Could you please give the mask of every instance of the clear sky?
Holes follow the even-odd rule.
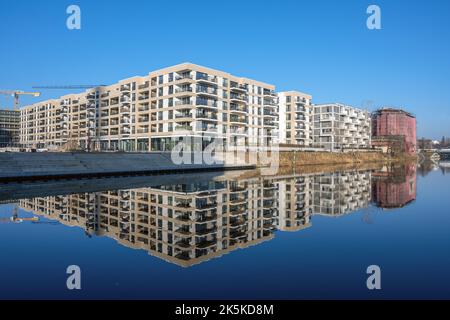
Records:
[[[418,119],[418,135],[440,139],[443,135],[450,136],[450,0],[370,0],[249,1],[239,0],[216,1],[212,0],[164,1],[49,0],[45,1],[2,0],[0,4],[0,89],[31,90],[32,85],[109,84],[134,75],[144,75],[153,70],[183,62],[191,62],[276,85],[277,90],[298,90],[312,94],[315,103],[340,102],[372,110],[383,105],[400,106],[416,114]],[[371,4],[380,5],[382,15],[382,30],[369,30],[366,26],[366,9]],[[68,30],[66,26],[66,9],[71,3],[81,7],[81,30]],[[58,97],[66,91],[43,91],[43,99]],[[12,107],[12,98],[0,95],[0,107]],[[33,103],[37,98],[24,97],[21,104]]]

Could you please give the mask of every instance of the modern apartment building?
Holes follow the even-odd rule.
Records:
[[[312,98],[310,95],[295,91],[290,91],[286,92],[282,92],[278,93],[279,107],[278,111],[279,117],[279,128],[278,135],[280,144],[298,145],[308,147],[312,145],[313,141],[313,131],[312,127],[313,109],[311,102]]]
[[[0,148],[11,147],[18,145],[19,140],[20,118],[20,113],[19,111],[0,109]]]
[[[329,151],[336,151],[344,149],[348,149],[369,148],[371,139],[371,124],[369,111],[367,111],[336,103],[326,104],[314,105],[313,130],[313,145]]]
[[[187,138],[198,138],[190,144],[194,150],[200,150],[214,140],[223,141],[224,145],[258,146],[272,143],[276,134],[277,104],[275,86],[258,81],[234,76],[228,73],[188,63],[185,63],[152,72],[148,76],[128,78],[112,85],[93,89],[80,94],[72,94],[24,107],[21,111],[21,121],[20,140],[24,146],[35,147],[76,148],[93,150],[152,151],[162,151],[171,150],[176,142]]]

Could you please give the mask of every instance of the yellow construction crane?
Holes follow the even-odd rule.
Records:
[[[0,90],[0,94],[6,95],[10,95],[14,97],[14,110],[17,111],[19,106],[19,97],[22,95],[31,95],[35,97],[39,97],[41,93],[39,92],[27,92],[16,90]]]

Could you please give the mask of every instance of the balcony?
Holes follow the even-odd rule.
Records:
[[[277,93],[276,95],[275,91],[266,89],[263,90],[263,95],[266,96],[273,97],[277,97]]]
[[[230,90],[234,91],[243,92],[247,92],[248,88],[247,85],[243,84],[231,83],[230,86]]]
[[[120,87],[120,91],[123,92],[129,92],[131,88],[131,86],[129,85],[123,85]]]
[[[193,129],[193,127],[189,125],[178,125],[180,126],[175,126],[175,131],[192,131]]]
[[[248,113],[248,108],[245,106],[240,105],[232,103],[231,105],[230,103],[230,109],[229,107],[230,112],[237,113]]]
[[[238,117],[232,116],[230,118],[230,122],[232,123],[247,124],[247,118],[242,117]]]
[[[264,116],[269,117],[276,117],[278,116],[277,113],[272,110],[264,109]]]
[[[193,93],[193,91],[192,87],[189,86],[189,87],[176,88],[175,91],[175,93],[180,94],[189,94]]]
[[[191,76],[189,73],[183,73],[185,74],[176,75],[175,77],[175,81],[180,81],[182,82],[186,80],[193,80],[192,74]]]
[[[206,223],[217,220],[218,216],[217,214],[210,214],[212,215],[206,214],[208,215],[202,215],[198,216],[195,220],[196,223]]]
[[[148,111],[150,109],[148,104],[143,104],[138,106],[138,111],[141,112]]]
[[[130,109],[129,106],[123,106],[120,108],[120,112],[123,114],[128,114],[130,113]]]
[[[174,205],[175,207],[182,208],[190,208],[192,207],[190,198],[189,200],[183,200],[185,199],[177,200],[176,198]]]
[[[175,119],[189,118],[189,119],[193,118],[191,113],[189,111],[187,112],[183,112],[175,113]]]
[[[205,235],[213,233],[216,233],[217,231],[217,227],[212,227],[210,228],[203,228],[196,231],[196,235]]]
[[[192,221],[190,215],[185,213],[184,214],[178,215],[175,219],[182,222],[188,222]]]
[[[217,108],[217,102],[214,100],[206,100],[206,101],[202,99],[197,99],[196,104],[196,105],[200,107],[204,107]]]
[[[196,91],[197,94],[202,95],[211,95],[216,96],[217,94],[217,90],[216,88],[200,86],[197,86]]]
[[[178,101],[175,101],[175,106],[193,106],[193,103],[189,100],[182,100]]]
[[[146,100],[148,100],[150,97],[148,94],[146,95],[140,95],[138,98],[139,101]]]
[[[217,83],[217,77],[209,75],[202,73],[197,72],[196,80],[200,81],[204,81],[208,82]]]
[[[120,102],[124,104],[128,104],[132,102],[132,99],[128,96],[124,96],[120,98]]]
[[[242,128],[242,127],[240,128],[232,128],[230,131],[231,134],[236,135],[248,135],[248,132],[246,128]]]
[[[143,128],[141,128],[137,129],[137,133],[140,134],[144,134],[149,133],[149,128],[145,127]]]
[[[150,87],[148,86],[150,86],[148,81],[146,82],[145,83],[138,86],[138,89],[141,90],[148,88]]]
[[[208,125],[202,124],[204,125],[198,125],[197,127],[197,131],[208,132],[216,132],[218,131],[218,127],[216,126]]]
[[[248,99],[248,96],[244,94],[240,94],[232,93],[230,95],[230,99],[238,102],[244,102],[246,103]]]
[[[197,119],[214,120],[218,120],[217,113],[211,112],[197,111],[196,116]]]

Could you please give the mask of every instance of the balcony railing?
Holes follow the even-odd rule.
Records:
[[[193,130],[193,127],[191,126],[186,125],[182,126],[175,126],[175,130],[178,131],[189,131]]]
[[[217,82],[217,77],[204,74],[198,73],[197,72],[197,76],[196,79],[199,80],[203,80],[211,82]]]

